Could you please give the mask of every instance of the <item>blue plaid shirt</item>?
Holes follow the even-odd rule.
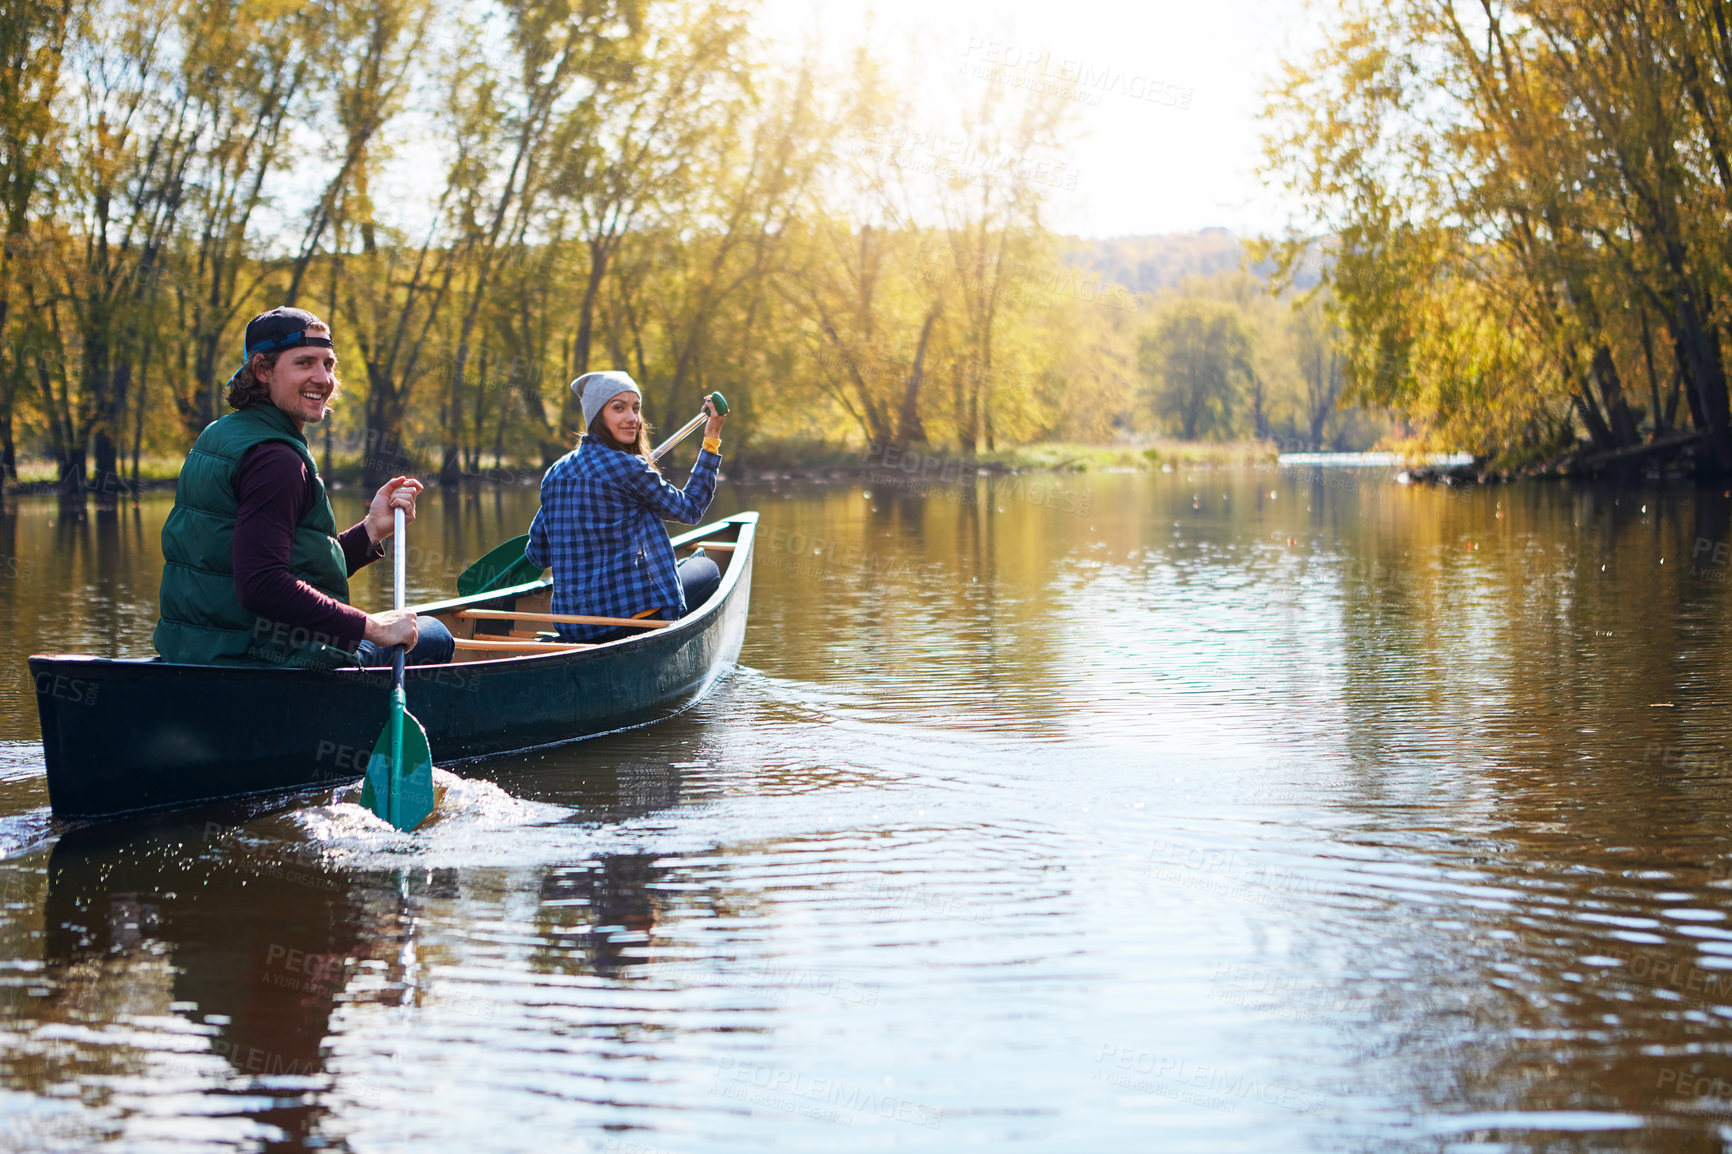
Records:
[[[553,567],[552,612],[627,618],[657,608],[666,619],[682,616],[686,608],[675,555],[662,519],[693,525],[702,518],[712,499],[720,456],[708,451],[700,452],[684,490],[668,483],[638,455],[611,449],[585,436],[576,449],[550,466],[540,486],[541,506],[533,520],[525,553],[531,564]],[[615,631],[611,626],[558,625],[561,637],[575,641],[591,640]]]

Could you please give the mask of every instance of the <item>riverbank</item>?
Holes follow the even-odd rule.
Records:
[[[1178,468],[1225,468],[1278,463],[1279,447],[1269,442],[1187,442],[1152,438],[1143,441],[1096,445],[1068,442],[1039,442],[969,455],[948,448],[923,446],[826,449],[810,446],[774,446],[749,450],[730,468],[736,479],[773,481],[848,482],[893,474],[919,479],[955,481],[966,475],[986,474],[1174,471]]]
[[[918,446],[906,447],[784,443],[749,446],[738,458],[724,463],[724,474],[746,481],[850,482],[892,470],[917,477],[942,475],[952,479],[966,473],[1171,471],[1178,468],[1225,468],[1278,463],[1280,446],[1264,441],[1200,442],[1152,438],[1106,445],[1065,442],[1038,442],[968,455],[943,447]],[[546,468],[535,463],[507,462],[463,476],[464,484],[516,488],[538,484]],[[20,462],[18,481],[6,484],[6,493],[19,496],[56,495],[59,489],[57,466],[50,459]],[[136,478],[139,491],[173,490],[183,458],[141,457]],[[321,472],[335,491],[363,484],[364,458],[339,456],[326,464],[321,456]],[[132,492],[134,477],[129,462],[120,492]],[[430,484],[438,474],[435,467],[416,470]],[[91,495],[102,495],[93,485]]]
[[[1686,431],[1669,433],[1619,450],[1597,450],[1585,444],[1547,460],[1502,469],[1483,459],[1466,462],[1434,463],[1408,468],[1397,478],[1404,483],[1457,485],[1509,483],[1520,480],[1609,480],[1613,482],[1687,480],[1701,474],[1698,452],[1702,439],[1699,433]]]

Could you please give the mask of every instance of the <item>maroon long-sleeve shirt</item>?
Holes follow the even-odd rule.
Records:
[[[366,613],[325,594],[295,576],[289,567],[294,529],[313,501],[312,480],[302,456],[284,442],[264,442],[247,451],[232,476],[238,507],[232,543],[231,561],[239,600],[245,611],[331,638],[337,647],[353,650],[363,638]],[[383,547],[371,545],[364,522],[358,523],[337,536],[350,575],[383,555]]]

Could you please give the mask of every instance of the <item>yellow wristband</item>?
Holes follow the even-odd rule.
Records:
[[[713,453],[719,454],[721,442],[720,437],[705,437],[702,442],[702,450]]]

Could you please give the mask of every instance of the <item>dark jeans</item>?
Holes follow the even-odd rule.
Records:
[[[721,571],[715,562],[707,557],[690,557],[678,564],[678,570],[682,585],[688,613],[700,607],[717,591],[721,582]]]
[[[449,663],[455,651],[454,639],[448,628],[439,619],[428,616],[417,616],[417,641],[406,655],[406,665],[426,665]],[[367,667],[390,666],[393,662],[390,647],[382,647],[370,641],[362,641],[355,652],[362,665]]]

